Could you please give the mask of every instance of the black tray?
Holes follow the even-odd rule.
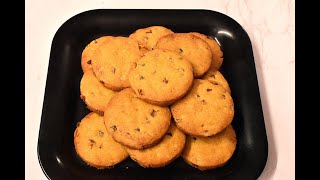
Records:
[[[61,26],[56,33],[52,44],[45,92],[38,143],[38,158],[43,171],[49,179],[88,179],[92,180],[113,179],[238,179],[257,179],[264,168],[268,153],[268,146],[260,97],[250,39],[245,31],[236,21],[225,15],[217,12],[206,10],[111,10],[99,9],[84,12],[72,17]],[[223,167],[202,172],[185,163],[181,157],[166,167],[154,169],[144,169],[129,158],[112,169],[98,170],[87,165],[79,159],[74,149],[73,134],[77,123],[89,112],[80,97],[79,87],[82,74],[80,62],[82,51],[87,44],[94,39],[104,35],[121,36],[127,36],[137,29],[152,25],[161,25],[169,28],[175,32],[187,32],[196,31],[214,37],[221,45],[224,55],[224,60],[221,71],[229,82],[235,106],[235,116],[232,123],[236,131],[238,144],[235,153],[227,164]]]

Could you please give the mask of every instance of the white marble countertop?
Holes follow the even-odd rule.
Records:
[[[57,0],[53,1],[33,0],[26,1],[25,13],[25,55],[26,59],[25,70],[25,78],[26,82],[25,89],[26,104],[25,135],[25,173],[26,179],[38,180],[47,179],[42,171],[37,158],[37,143],[48,66],[51,43],[55,33],[62,24],[71,17],[81,12],[92,9],[205,9],[214,10],[226,14],[239,22],[248,33],[252,43],[256,68],[260,91],[269,146],[269,154],[266,166],[259,179],[294,179],[295,169],[295,67],[295,53],[294,49],[295,39],[295,13],[294,0],[271,0],[267,1],[245,0],[232,0],[220,1],[200,0],[196,1],[184,0],[171,1],[173,0],[148,1],[138,0],[133,1],[109,0]]]

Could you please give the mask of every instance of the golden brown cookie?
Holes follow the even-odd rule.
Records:
[[[161,49],[168,50],[176,52],[180,54],[188,60],[192,65],[193,69],[194,77],[199,77],[205,73],[209,68],[211,64],[212,60],[212,54],[210,46],[205,41],[198,37],[194,35],[187,33],[176,33],[172,34],[166,35],[159,39],[155,47],[157,49]]]
[[[110,168],[121,162],[127,158],[128,154],[124,147],[118,143],[114,141],[112,137],[108,133],[104,125],[103,116],[98,115],[97,113],[91,112],[81,120],[76,129],[74,133],[74,141],[75,149],[80,158],[84,161],[89,165],[94,167],[98,169]]]
[[[89,70],[91,69],[91,60],[94,52],[97,47],[104,41],[111,37],[112,36],[104,36],[97,38],[92,41],[86,46],[82,52],[81,62],[81,66],[84,73]]]
[[[223,62],[223,53],[219,45],[212,37],[201,34],[197,32],[192,32],[190,33],[198,37],[199,37],[204,40],[208,43],[211,49],[212,53],[212,64],[211,66],[218,70],[219,70]]]
[[[169,130],[166,133],[165,137],[157,144],[149,148],[141,150],[136,150],[128,148],[126,148],[131,158],[143,167],[150,168],[155,168],[162,167],[166,165],[167,165],[173,161],[178,157],[179,157],[183,150],[185,143],[186,136],[182,131],[178,129],[174,123],[171,123]]]
[[[171,115],[170,111],[168,107],[162,107],[150,104],[143,101],[136,96],[134,92],[131,88],[126,88],[115,95],[110,101],[104,113],[104,118],[106,127],[108,131],[112,136],[114,140],[120,143],[133,149],[141,149],[149,147],[157,143],[164,136],[168,129],[170,125]]]
[[[96,78],[93,73],[91,69],[83,74],[83,76],[80,82],[80,97],[86,104],[88,108],[89,109],[98,113],[101,115],[103,115],[104,110],[110,100],[116,92],[107,88],[101,84],[97,78]]]
[[[234,107],[233,100],[231,96],[223,87],[218,84],[209,82],[208,80],[203,80],[195,79],[193,85],[193,86],[189,93],[181,99],[172,104],[171,109],[172,115],[177,126],[186,133],[190,135],[201,136],[205,137],[214,135],[218,133],[224,129],[232,122],[234,115]]]
[[[203,137],[187,136],[185,148],[181,156],[182,156],[185,161],[192,166],[201,170],[213,169],[225,165],[232,156],[236,148],[237,141],[236,137],[236,133],[230,124],[228,127],[218,134],[208,137]]]
[[[151,27],[142,28],[137,30],[128,37],[136,40],[140,42],[146,49],[150,50],[154,49],[153,48],[156,44],[159,38],[163,36],[168,34],[172,34],[173,32],[169,29],[165,27],[161,26],[149,26]]]
[[[212,66],[211,66],[207,73],[200,79],[202,79],[207,80],[213,83],[217,83],[219,84],[227,90],[227,92],[231,94],[231,90],[227,81],[221,73]]]
[[[92,60],[92,68],[95,75],[99,80],[102,83],[108,88],[113,90],[118,91],[127,87],[129,87],[128,74],[131,68],[139,58],[143,55],[143,51],[142,51],[140,46],[137,41],[126,37],[113,37],[102,43],[98,47],[93,55]]]
[[[137,95],[137,96],[145,101],[156,105],[165,106],[170,104],[183,96],[187,93],[191,86],[193,81],[193,77],[192,66],[187,60],[177,53],[165,50],[157,49],[148,52],[141,58],[137,61],[137,66],[130,71],[129,78],[130,85]]]

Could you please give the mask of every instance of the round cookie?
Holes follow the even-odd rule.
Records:
[[[131,68],[139,58],[143,55],[143,51],[137,41],[126,37],[113,37],[102,43],[100,45],[96,50],[92,58],[92,68],[95,75],[99,80],[102,83],[108,88],[113,90],[118,91],[127,87],[129,87],[128,73]]]
[[[192,32],[190,33],[198,37],[199,37],[204,40],[208,43],[211,49],[212,53],[212,64],[211,66],[218,70],[219,70],[223,62],[223,53],[219,45],[212,37],[208,36],[205,35],[197,32]]]
[[[202,79],[207,80],[213,83],[217,83],[219,84],[227,90],[227,92],[231,94],[231,90],[227,81],[221,73],[212,66],[211,66],[207,73],[202,77]]]
[[[232,156],[236,148],[237,141],[236,137],[236,133],[230,124],[228,127],[218,134],[210,137],[200,137],[188,136],[186,142],[185,149],[181,155],[185,161],[192,166],[201,170],[213,169],[225,165]]]
[[[134,92],[131,88],[126,88],[115,95],[110,101],[108,105],[105,110],[104,115],[105,125],[108,131],[112,136],[114,140],[124,145],[133,149],[141,149],[149,147],[155,144],[160,141],[167,131],[170,125],[171,115],[170,111],[168,107],[162,107],[150,104],[143,101],[136,96]]]
[[[189,93],[181,99],[172,104],[171,109],[172,115],[177,126],[186,133],[190,135],[201,136],[205,137],[214,135],[218,133],[224,129],[232,122],[234,115],[234,107],[233,100],[231,96],[223,87],[216,83],[212,83],[207,80],[203,80],[195,79],[193,85],[193,86]]]
[[[211,64],[212,60],[212,54],[210,46],[205,41],[198,37],[194,35],[187,33],[176,33],[172,34],[166,35],[159,39],[155,47],[155,48],[168,50],[176,52],[180,54],[184,57],[192,64],[194,77],[199,77],[203,75],[209,68]]]
[[[130,34],[129,38],[135,39],[136,40],[140,42],[146,49],[150,50],[154,49],[153,48],[156,44],[159,38],[163,36],[168,34],[172,34],[173,32],[169,29],[165,27],[161,26],[149,26],[151,27],[142,28],[135,31],[134,33]]]
[[[114,141],[112,137],[108,133],[104,125],[103,116],[98,115],[97,113],[91,112],[83,118],[76,129],[74,133],[74,141],[75,149],[80,158],[84,161],[89,165],[94,167],[98,169],[110,168],[121,162],[127,158],[128,154],[124,147],[120,144]]]
[[[140,99],[142,99],[147,102],[157,105],[164,106],[168,105],[185,95],[191,87],[193,80],[193,76],[192,67],[190,63],[177,53],[165,50],[157,49],[148,52],[141,58],[137,61],[137,66],[130,71],[129,75],[129,79],[130,85]]]
[[[169,164],[170,163],[180,156],[184,148],[186,137],[186,136],[182,131],[178,129],[174,123],[171,123],[170,127],[163,139],[157,144],[149,148],[141,150],[136,150],[128,148],[126,148],[131,158],[143,167],[148,168],[155,168],[162,167]]]
[[[92,41],[86,46],[82,52],[81,61],[81,66],[84,73],[89,70],[91,70],[91,65],[92,61],[91,61],[93,54],[95,50],[101,43],[102,42],[106,40],[112,36],[102,36]]]
[[[101,84],[97,78],[96,78],[93,73],[91,69],[83,74],[83,76],[80,82],[80,97],[86,104],[88,108],[92,111],[94,111],[102,115],[103,115],[104,110],[110,100],[116,92],[107,88]]]

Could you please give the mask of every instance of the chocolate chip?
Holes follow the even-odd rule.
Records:
[[[139,132],[140,132],[140,129],[138,128],[134,129]]]
[[[92,149],[94,144],[97,142],[93,141],[95,140],[89,139],[90,143],[90,148]]]
[[[173,133],[169,132],[167,133],[166,134],[166,135],[171,136],[173,135],[171,134]]]
[[[116,70],[116,68],[112,66],[112,73],[115,74]]]
[[[88,62],[87,60],[87,64],[91,64],[92,62],[90,59]]]
[[[102,148],[102,144],[98,147],[101,149]]]
[[[168,82],[168,81],[165,77],[162,82],[164,82],[166,85]]]
[[[194,137],[193,136],[193,140],[196,140],[198,138]]]
[[[149,124],[150,122],[150,121],[147,117],[146,119],[146,124]]]
[[[114,133],[117,129],[118,128],[114,125],[110,127],[113,131]]]
[[[183,53],[183,51],[180,47],[178,52],[180,53]]]
[[[151,28],[148,32],[147,30],[146,33],[152,33],[152,32]]]
[[[103,137],[104,133],[104,131],[103,133],[100,129],[99,132],[98,132],[100,137]]]
[[[154,116],[155,118],[156,112],[153,108],[150,114],[153,118]]]
[[[204,100],[201,100],[201,104],[205,105],[206,104],[208,103]]]
[[[99,42],[96,40],[94,40],[95,44]]]
[[[198,94],[195,95],[197,96],[195,97],[200,98],[200,95]]]
[[[204,127],[204,124],[201,124],[201,127]]]
[[[207,93],[208,92],[212,91],[212,89],[207,89]]]
[[[143,94],[142,89],[137,89],[138,93],[138,94],[142,96]]]
[[[140,80],[144,79],[144,76],[141,75],[139,78]]]

